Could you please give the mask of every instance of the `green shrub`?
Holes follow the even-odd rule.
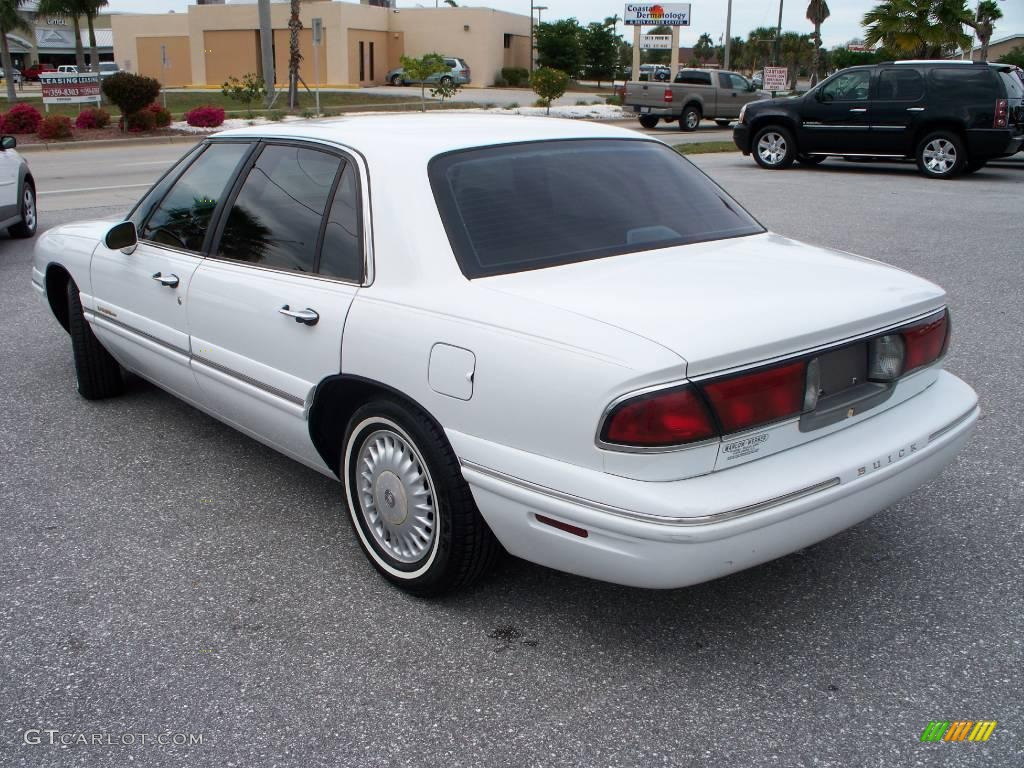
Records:
[[[283,120],[285,116],[285,113],[279,110],[270,110],[265,113],[267,120],[274,122],[279,122]]]
[[[494,81],[494,87],[508,87],[508,81],[501,77],[496,77]]]
[[[517,102],[513,102],[508,105],[507,105],[506,109],[512,110],[520,108],[520,104]]]
[[[622,106],[623,101],[621,97],[617,95],[608,96],[605,100],[606,105],[618,106]]]
[[[224,96],[245,105],[248,117],[253,118],[251,104],[255,101],[261,101],[265,98],[267,91],[263,78],[253,73],[246,73],[241,80],[233,76],[222,84],[222,92]]]
[[[118,72],[104,79],[102,83],[102,91],[107,98],[119,107],[123,115],[131,115],[142,110],[155,101],[159,96],[161,88],[160,83],[155,79],[126,72]]]
[[[525,68],[506,67],[501,70],[501,77],[510,87],[521,87],[525,86],[529,83],[530,75],[529,70]]]
[[[561,97],[565,92],[569,83],[569,75],[562,71],[547,67],[541,67],[536,69],[530,81],[531,88],[539,96],[540,106],[545,106],[549,115],[551,102]]]

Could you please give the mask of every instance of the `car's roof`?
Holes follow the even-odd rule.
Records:
[[[291,121],[268,126],[249,127],[219,132],[216,136],[225,137],[306,138],[342,144],[366,155],[383,155],[421,161],[449,151],[499,144],[564,139],[618,139],[649,140],[646,136],[630,130],[588,121],[538,117],[477,114],[461,114],[451,112],[442,114],[404,114],[355,116],[313,121]]]

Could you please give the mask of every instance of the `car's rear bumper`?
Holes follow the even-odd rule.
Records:
[[[698,583],[763,563],[825,539],[888,507],[938,474],[956,455],[971,433],[979,413],[975,392],[956,377],[943,371],[933,385],[909,401],[844,430],[796,448],[720,472],[682,481],[644,482],[592,472],[595,490],[609,483],[623,484],[636,493],[633,507],[611,506],[597,497],[567,493],[525,477],[526,462],[515,462],[505,448],[491,454],[451,435],[481,513],[506,549],[514,555],[557,569],[605,581],[647,588],[672,588]],[[510,458],[506,467],[489,466],[465,457],[471,455]],[[538,515],[585,530],[586,537],[565,531],[538,520]],[[664,513],[674,508],[687,510],[686,516]],[[590,471],[564,465],[566,472]]]
[[[733,138],[734,142],[740,151],[745,155],[750,155],[750,145],[751,139],[749,126],[743,123],[737,123],[733,129]]]
[[[655,116],[661,118],[672,117],[674,114],[671,106],[654,106],[633,104],[635,105],[629,105],[635,115],[643,116],[646,115]]]
[[[1012,129],[974,129],[967,132],[967,144],[968,154],[971,159],[987,159],[1010,156],[1024,148],[1024,131],[1019,131]]]

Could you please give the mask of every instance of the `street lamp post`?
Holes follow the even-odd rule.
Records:
[[[724,56],[723,67],[726,71],[730,69],[731,37],[731,26],[732,4],[732,0],[728,0],[726,26],[724,48]]]
[[[534,14],[536,11],[536,26],[539,26],[541,22],[541,12],[549,7],[537,5],[531,0],[531,17],[530,40],[530,71],[532,76],[535,65],[535,33]]]
[[[783,9],[783,0],[779,0],[779,8],[778,23],[776,33],[775,58],[775,65],[778,66],[781,61],[781,33]]]

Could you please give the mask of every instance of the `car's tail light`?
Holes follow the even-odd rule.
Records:
[[[664,92],[664,102],[669,103],[673,101],[673,93],[671,88],[666,88]]]
[[[605,420],[601,437],[604,442],[628,446],[649,447],[659,447],[689,443],[714,437],[718,434],[712,419],[700,397],[691,386],[642,395],[627,400],[614,407]]]
[[[804,407],[807,361],[795,362],[711,382],[704,385],[703,389],[725,432],[736,432],[799,414]]]
[[[888,334],[872,340],[869,346],[869,361],[868,378],[873,381],[880,382],[888,382],[897,379],[903,372],[906,346],[901,335],[897,334]]]
[[[906,347],[904,373],[908,372],[929,364],[941,357],[945,350],[948,342],[949,330],[948,311],[944,311],[941,315],[933,319],[928,319],[900,330]]]
[[[1008,126],[1009,114],[1009,104],[1007,99],[998,99],[996,103],[993,125],[994,128],[1005,128]]]

